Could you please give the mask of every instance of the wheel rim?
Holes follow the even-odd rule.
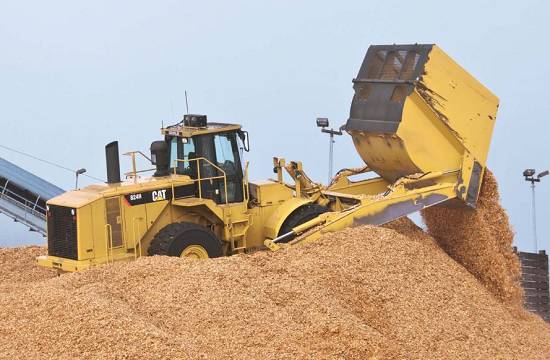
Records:
[[[190,245],[184,249],[180,255],[181,258],[203,259],[205,259],[209,258],[208,253],[204,247],[200,245]]]

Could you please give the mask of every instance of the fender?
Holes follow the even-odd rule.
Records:
[[[267,220],[264,225],[264,233],[267,238],[273,239],[277,237],[278,233],[282,226],[284,222],[295,210],[304,205],[312,203],[312,200],[304,198],[291,198],[279,206],[275,211]]]

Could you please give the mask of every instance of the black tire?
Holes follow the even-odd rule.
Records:
[[[192,245],[197,245],[202,246],[207,253],[209,258],[219,257],[223,255],[222,246],[220,241],[212,231],[200,225],[187,222],[180,222],[167,225],[156,234],[148,249],[149,256],[155,255],[180,256],[185,249]]]
[[[284,235],[289,232],[295,227],[308,221],[328,211],[326,207],[316,204],[308,204],[299,208],[292,212],[284,222],[279,231],[278,236]],[[281,241],[281,243],[285,243],[291,240],[290,238],[286,241]]]

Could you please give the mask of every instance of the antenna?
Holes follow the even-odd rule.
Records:
[[[189,114],[188,98],[188,97],[186,89],[185,92],[185,98],[186,110],[186,114]]]
[[[174,105],[172,99],[170,99],[170,107],[172,118],[175,120],[177,120],[174,110]]]

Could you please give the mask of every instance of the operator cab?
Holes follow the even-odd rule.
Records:
[[[215,123],[207,123],[207,115],[185,115],[182,122],[162,129],[162,134],[166,137],[164,142],[154,142],[151,147],[152,159],[157,165],[155,176],[166,176],[171,174],[186,175],[196,180],[197,187],[196,196],[212,199],[218,204],[243,202],[243,169],[241,157],[241,150],[248,150],[248,135],[239,125]],[[159,172],[159,159],[165,170]],[[226,190],[224,183],[224,172],[226,177]],[[163,148],[160,152],[159,147]]]

